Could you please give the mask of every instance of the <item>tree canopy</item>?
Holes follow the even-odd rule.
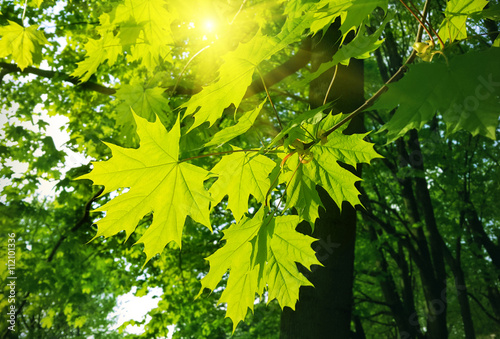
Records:
[[[4,256],[16,263],[1,272],[5,282],[16,276],[15,290],[6,285],[0,304],[4,315],[15,305],[15,326],[4,321],[0,329],[3,337],[135,337],[125,332],[108,329],[116,298],[134,288],[139,297],[155,286],[163,290],[161,301],[143,322],[146,337],[167,337],[169,328],[177,338],[264,338],[287,337],[285,309],[294,310],[315,284],[316,273],[333,266],[333,256],[354,268],[331,278],[349,288],[346,327],[353,337],[423,338],[478,337],[500,333],[499,169],[500,38],[498,34],[499,2],[480,0],[421,1],[305,0],[174,1],[158,0],[88,1],[14,0],[0,4],[0,86],[3,122],[0,145],[2,190],[0,203]],[[347,240],[337,243],[329,237],[339,219],[328,220],[332,214],[353,216],[340,230],[351,230],[353,256],[343,255]],[[47,132],[46,116],[65,117],[68,140],[62,149]],[[56,182],[53,198],[40,195],[36,189],[46,180]],[[68,169],[72,151],[94,160]],[[14,259],[10,255],[9,238],[15,239]],[[24,172],[14,170],[18,162],[28,165]]]

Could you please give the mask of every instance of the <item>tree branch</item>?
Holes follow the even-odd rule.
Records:
[[[88,82],[80,82],[79,78],[71,76],[67,74],[60,72],[48,70],[45,70],[33,67],[26,67],[23,71],[15,64],[0,62],[0,67],[2,68],[0,80],[1,85],[3,75],[11,73],[32,74],[51,79],[53,78],[57,78],[63,81],[69,82],[83,89],[97,92],[108,95],[112,95],[116,93],[116,89],[107,87],[99,84],[87,81]]]
[[[82,83],[79,78],[71,76],[62,72],[41,69],[34,67],[26,67],[23,71],[15,64],[0,62],[1,71],[0,72],[0,84],[1,86],[3,76],[10,73],[32,74],[50,79],[56,78],[73,84],[81,89],[93,91],[107,95],[114,95],[117,90],[100,84],[88,81]],[[267,86],[270,87],[287,77],[295,73],[309,63],[311,55],[311,37],[305,38],[299,51],[284,63],[267,73],[263,77]],[[199,86],[192,88],[185,88],[178,86],[170,86],[165,89],[166,92],[172,92],[174,89],[176,94],[185,95],[194,95],[203,89]],[[254,81],[248,88],[244,98],[248,98],[265,90],[260,78]]]
[[[309,63],[311,56],[311,52],[312,40],[310,36],[304,39],[301,47],[297,53],[279,66],[267,73],[263,76],[265,83],[268,88],[279,82],[285,78],[295,73]],[[247,98],[264,91],[264,86],[261,79],[256,79],[248,88],[244,98]]]

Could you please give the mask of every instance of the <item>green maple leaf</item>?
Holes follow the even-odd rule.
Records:
[[[202,280],[202,292],[204,288],[215,289],[224,274],[230,269],[227,285],[218,302],[227,302],[227,310],[226,315],[233,320],[233,331],[239,322],[244,320],[249,308],[252,311],[256,293],[261,294],[267,289],[270,301],[276,298],[282,308],[286,306],[294,309],[298,296],[300,286],[313,286],[298,269],[296,263],[300,263],[308,269],[313,265],[322,265],[317,259],[311,245],[316,239],[299,233],[295,229],[299,222],[298,216],[284,216],[276,217],[268,213],[268,209],[263,207],[256,214],[253,218],[243,218],[239,223],[231,225],[224,233],[225,245],[207,258],[210,263],[210,271]]]
[[[368,36],[363,34],[365,30],[364,25],[360,28],[355,38],[349,43],[341,47],[333,56],[331,61],[321,64],[318,69],[314,72],[305,76],[298,86],[305,86],[312,81],[331,68],[339,64],[348,65],[351,58],[362,59],[366,59],[370,57],[370,53],[374,51],[380,47],[384,40],[379,40],[379,38],[383,32],[385,25],[389,22],[392,17],[391,15],[387,15],[380,27],[372,34]]]
[[[23,70],[34,63],[33,58],[38,56],[41,52],[42,45],[49,44],[42,31],[38,31],[38,25],[32,25],[26,28],[12,21],[8,20],[8,26],[0,26],[0,35],[2,38],[0,41],[0,58],[11,56],[21,70]]]
[[[156,116],[165,116],[165,112],[170,110],[169,107],[169,101],[163,95],[165,90],[159,87],[145,88],[141,85],[137,84],[125,84],[120,87],[115,94],[118,99],[123,100],[123,104],[130,113],[130,107],[138,115],[150,121],[154,121]]]
[[[129,61],[141,60],[144,67],[152,70],[162,62],[167,57],[171,50],[174,43],[171,30],[171,24],[174,19],[172,13],[168,11],[164,0],[127,0],[117,6],[113,23],[121,28],[119,36],[123,43],[132,43],[131,49],[131,53],[128,57]],[[128,36],[127,33],[132,33],[132,36]]]
[[[239,45],[236,50],[228,53],[223,57],[224,63],[219,70],[219,79],[215,82],[206,87],[200,92],[192,96],[190,100],[181,107],[186,107],[185,116],[194,114],[195,121],[190,129],[193,129],[205,122],[209,122],[211,126],[221,115],[224,109],[233,104],[238,107],[252,81],[252,76],[258,64],[272,55],[277,44],[277,40],[259,33],[254,38],[247,43]]]
[[[249,42],[239,45],[235,50],[228,53],[222,57],[224,61],[219,70],[219,77],[215,82],[203,88],[203,90],[191,97],[189,101],[180,107],[186,107],[185,117],[194,114],[195,121],[189,129],[193,129],[208,121],[210,126],[221,117],[223,110],[233,104],[237,109],[240,104],[248,88],[252,81],[252,77],[259,64],[292,43],[300,40],[304,31],[313,20],[313,16],[309,13],[299,18],[292,18],[286,22],[281,31],[276,37],[272,37],[264,35],[259,31]]]
[[[216,145],[219,146],[246,132],[251,128],[260,112],[266,100],[265,100],[254,109],[248,112],[241,116],[237,123],[233,126],[227,127],[216,133],[213,137],[209,142],[205,144],[205,147],[212,146]]]
[[[500,59],[500,48],[494,47],[482,52],[473,52],[458,56],[450,60],[449,66],[441,62],[416,64],[411,66],[409,71],[405,77],[396,83],[389,85],[389,89],[371,109],[386,109],[391,110],[399,106],[391,120],[382,129],[388,131],[387,140],[391,141],[403,135],[409,130],[414,128],[419,129],[434,116],[436,112],[441,113],[447,126],[448,134],[463,128],[474,135],[481,134],[494,140],[500,112],[498,105],[498,95],[496,91],[499,86],[500,70],[496,65]]]
[[[342,22],[340,29],[344,37],[352,30],[360,26],[365,19],[372,13],[375,8],[379,7],[385,10],[388,5],[388,0],[341,0],[333,2],[328,0],[322,0],[315,4],[316,20],[311,26],[311,31],[317,33],[334,22],[336,18],[340,17]]]
[[[466,21],[471,14],[481,11],[485,7],[488,2],[487,0],[450,0],[447,4],[445,12],[445,18],[442,23],[439,30],[439,35],[443,41],[450,40],[450,41],[466,39],[467,37]]]
[[[166,114],[170,111],[169,102],[163,95],[165,89],[158,87],[148,87],[141,84],[124,84],[116,91],[116,98],[123,101],[117,108],[118,113],[117,122],[121,126],[121,131],[123,134],[132,133],[135,126],[135,122],[132,111],[138,115],[150,121],[154,121],[156,117],[159,117],[161,121],[169,125],[173,124],[173,119]]]
[[[361,179],[347,170],[340,166],[338,161],[355,167],[359,163],[369,163],[372,159],[382,157],[375,152],[372,144],[363,140],[368,133],[348,135],[343,134],[344,126],[329,135],[327,141],[315,145],[309,150],[301,154],[299,151],[288,157],[284,163],[281,181],[288,183],[287,192],[287,207],[296,207],[299,217],[313,224],[319,216],[318,208],[323,205],[316,189],[316,185],[322,186],[329,194],[341,210],[343,200],[353,205],[360,204],[359,193],[354,184]],[[344,118],[342,115],[330,115],[317,126],[309,126],[311,136],[315,131],[326,131]]]
[[[118,56],[123,51],[119,40],[112,32],[108,32],[103,34],[100,39],[90,39],[85,45],[86,55],[85,60],[78,63],[78,67],[71,75],[75,77],[81,77],[81,81],[85,82],[95,73],[99,65],[107,60],[108,65],[113,65],[116,61]]]
[[[224,196],[228,195],[228,206],[227,208],[231,210],[236,221],[240,220],[244,213],[248,212],[248,200],[250,195],[254,196],[258,202],[262,202],[271,184],[268,177],[276,165],[275,162],[262,155],[250,152],[236,152],[222,158],[221,160],[211,171],[219,176],[217,180],[209,190],[216,204],[222,200]]]
[[[94,170],[78,179],[90,179],[97,185],[105,185],[104,194],[123,187],[129,187],[129,191],[116,197],[95,211],[106,211],[106,216],[97,222],[98,231],[95,237],[102,236],[109,237],[125,229],[127,237],[134,231],[139,221],[147,214],[153,212],[153,221],[144,234],[137,243],[144,243],[144,251],[147,256],[146,262],[157,253],[161,253],[163,249],[169,242],[174,241],[180,246],[183,227],[188,215],[194,220],[210,228],[209,211],[210,196],[203,186],[208,174],[206,170],[178,160],[179,151],[180,125],[179,120],[168,133],[158,118],[155,123],[150,123],[134,114],[137,126],[137,133],[141,141],[139,149],[129,149],[106,143],[114,156],[107,161],[93,163]]]

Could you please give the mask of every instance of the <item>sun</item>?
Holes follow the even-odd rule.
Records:
[[[210,19],[206,19],[203,24],[204,27],[207,33],[211,33],[215,30],[216,26],[215,22],[214,21]]]

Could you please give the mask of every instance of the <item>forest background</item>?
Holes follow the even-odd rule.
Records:
[[[0,142],[2,281],[0,335],[4,338],[164,338],[351,338],[489,338],[500,333],[499,149],[497,140],[500,100],[500,41],[498,37],[499,1],[473,0],[425,1],[360,0],[172,1],[161,0],[81,1],[24,0],[1,2],[0,13],[0,93],[4,123]],[[110,316],[118,297],[134,289],[140,298],[156,287],[163,291],[159,303],[143,321],[128,321],[118,330],[111,330],[114,321]],[[62,129],[70,138],[62,148],[48,134],[47,116],[66,118]],[[53,198],[39,194],[39,185],[54,182]],[[130,324],[145,327],[142,336],[122,331]],[[86,163],[70,165],[75,154]],[[9,321],[12,304],[14,309],[14,332]]]

